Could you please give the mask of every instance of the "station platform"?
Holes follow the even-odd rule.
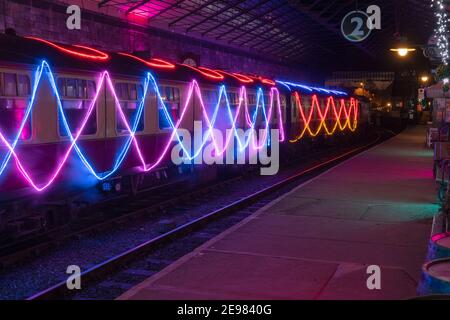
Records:
[[[435,185],[432,174],[433,151],[425,148],[425,126],[416,126],[377,146],[350,159],[302,185],[269,204],[242,222],[221,234],[122,295],[119,299],[330,299],[402,299],[415,296],[431,230],[432,219],[438,210]],[[381,289],[369,290],[366,283],[369,276],[366,269],[370,265],[378,265],[381,270]]]

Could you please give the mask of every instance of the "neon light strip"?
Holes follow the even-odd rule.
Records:
[[[351,132],[355,131],[357,127],[358,107],[357,99],[351,98],[350,101],[350,105],[347,109],[344,98],[340,100],[340,107],[338,112],[336,109],[335,102],[332,96],[328,97],[326,107],[324,111],[321,110],[317,96],[313,94],[308,116],[305,116],[304,106],[302,105],[300,96],[298,92],[294,92],[294,96],[295,102],[300,115],[300,119],[303,123],[303,128],[295,138],[289,141],[295,143],[304,137],[307,132],[313,138],[323,131],[328,135],[332,135],[339,128],[340,131],[344,131],[347,127]],[[334,116],[335,123],[332,129],[329,128],[327,122],[327,117],[330,110],[330,105]],[[314,112],[316,109],[319,119],[319,124],[316,129],[312,129],[312,119]],[[344,113],[345,121],[344,125],[341,124],[342,112]],[[352,110],[353,112],[353,120],[352,117]]]
[[[25,37],[25,38],[41,42],[53,47],[65,53],[84,58],[96,60],[105,60],[109,59],[109,55],[103,52],[96,49],[80,45],[74,45],[72,46],[76,47],[95,53],[95,55],[91,54],[87,54],[79,51],[72,50],[43,39],[34,37]]]
[[[266,84],[273,86],[277,85],[276,84],[275,81],[265,78],[264,78],[260,76],[249,76],[251,75],[247,76],[252,79],[261,81],[261,83]]]
[[[307,86],[302,84],[295,83],[284,81],[276,80],[276,83],[278,83],[286,87],[291,91],[293,91],[291,87],[296,88],[298,88],[306,90],[310,92],[314,92],[315,91],[321,93],[325,93],[329,94],[346,96],[349,95],[345,92],[336,90],[327,89],[316,87]]]
[[[262,78],[260,78],[261,82],[265,84],[272,85],[270,86],[275,86],[276,84],[273,80]]]
[[[3,172],[11,156],[15,159],[16,165],[23,176],[35,190],[42,191],[49,187],[55,180],[60,173],[73,148],[89,171],[99,180],[105,179],[118,170],[132,144],[136,147],[143,171],[147,172],[156,167],[165,156],[175,136],[189,159],[195,158],[203,148],[210,135],[217,155],[223,154],[231,141],[230,134],[223,149],[219,149],[212,133],[222,99],[224,97],[233,131],[241,150],[246,149],[252,140],[252,147],[256,149],[262,148],[266,143],[270,145],[269,125],[272,115],[274,100],[277,104],[280,122],[279,127],[281,134],[281,141],[285,140],[279,93],[276,88],[271,88],[270,97],[270,106],[267,115],[264,102],[262,89],[258,89],[256,107],[252,117],[250,117],[245,87],[241,87],[238,109],[233,117],[227,96],[225,86],[221,86],[218,101],[212,119],[209,119],[201,94],[200,88],[194,79],[190,84],[186,101],[178,121],[174,124],[159,91],[155,78],[149,72],[144,82],[144,94],[137,110],[137,116],[133,127],[129,125],[123,111],[109,75],[106,71],[102,73],[97,84],[97,90],[91,102],[80,127],[74,137],[70,131],[53,75],[47,63],[43,61],[36,73],[33,86],[32,96],[18,133],[11,145],[0,131],[0,139],[8,149],[8,153],[3,161],[0,174]],[[43,184],[38,185],[22,163],[15,150],[18,141],[25,124],[28,119],[34,104],[36,92],[45,69],[52,88],[57,98],[58,110],[62,118],[62,122],[71,142],[69,147],[48,180]],[[122,121],[127,129],[129,135],[120,152],[111,171],[104,173],[97,173],[77,144],[79,138],[96,104],[100,91],[105,83],[112,93]],[[135,135],[139,120],[142,115],[148,89],[150,82],[162,106],[167,119],[173,128],[172,133],[156,162],[148,166]],[[328,100],[326,110],[322,112],[318,103],[317,96],[313,96],[313,106],[310,111],[308,119],[305,117],[298,93],[295,93],[300,113],[306,126],[294,142],[302,137],[307,130],[311,136],[318,135],[323,127],[328,135],[333,133],[339,127],[341,131],[347,127],[353,131],[357,128],[357,101],[352,98],[348,110],[345,106],[345,101],[341,98],[341,106],[338,113],[331,96]],[[184,145],[178,134],[178,129],[186,114],[191,98],[195,92],[201,104],[204,118],[208,125],[208,134],[204,139],[201,146],[191,155]],[[240,141],[236,128],[236,123],[243,103],[245,108],[245,116],[247,123],[252,130],[247,140]],[[253,136],[257,115],[261,107],[265,122],[265,127],[263,132],[264,138],[260,145],[255,144],[255,140]],[[315,106],[322,122],[314,133],[310,126]],[[334,113],[336,122],[332,130],[327,127],[326,119],[330,109],[330,104]],[[342,111],[346,119],[345,124],[341,123]],[[353,125],[350,123],[353,109]]]
[[[254,80],[244,75],[237,73],[231,73],[221,70],[213,70],[219,73],[225,74],[234,78],[243,83],[253,83],[254,81]]]
[[[239,108],[233,118],[226,92],[225,86],[221,86],[219,98],[212,121],[208,117],[198,84],[194,79],[190,84],[188,95],[179,120],[174,124],[159,91],[155,78],[148,72],[144,85],[144,94],[137,110],[137,116],[134,124],[131,128],[124,114],[110,77],[107,71],[102,73],[97,84],[97,90],[90,104],[79,129],[73,137],[71,132],[63,109],[61,99],[57,89],[54,77],[47,62],[43,61],[36,73],[33,86],[32,96],[18,133],[11,145],[0,131],[0,139],[7,148],[8,152],[3,161],[0,174],[2,174],[11,156],[15,159],[16,165],[23,176],[32,187],[39,192],[48,188],[55,180],[60,173],[72,150],[75,149],[82,162],[97,179],[103,180],[115,173],[122,163],[132,143],[136,148],[144,170],[149,171],[156,167],[164,158],[175,136],[185,152],[189,154],[179,136],[177,130],[185,115],[194,92],[198,97],[202,107],[204,116],[209,128],[208,132],[212,134],[213,127],[215,122],[221,101],[221,96],[224,95],[235,138],[238,138],[236,123],[242,103],[244,103],[247,123],[254,130],[259,108],[262,109],[266,124],[263,141],[260,145],[256,145],[251,133],[244,143],[238,139],[241,150],[249,145],[251,139],[253,148],[262,148],[266,142],[270,143],[269,127],[274,101],[274,95],[276,95],[280,120],[281,141],[285,140],[279,95],[277,88],[271,88],[270,99],[270,105],[268,117],[265,109],[262,89],[258,89],[256,108],[253,115],[253,121],[249,121],[248,103],[246,96],[245,87],[241,87]],[[70,145],[61,160],[45,183],[38,185],[22,163],[15,149],[22,131],[33,107],[38,86],[45,70],[52,88],[57,98],[58,110],[62,118],[62,124],[71,141]],[[113,168],[107,173],[97,173],[76,143],[82,133],[87,122],[93,111],[102,88],[105,82],[112,93],[122,121],[129,132],[128,137],[115,161]],[[149,166],[146,163],[135,135],[137,126],[142,115],[148,88],[151,82],[166,116],[172,127],[172,133],[157,161]],[[222,150],[218,149],[213,135],[211,135],[214,143],[216,154],[223,154],[231,141],[230,137]],[[188,158],[193,159],[201,150],[209,138],[205,137],[201,147]]]
[[[151,67],[161,68],[168,69],[175,69],[175,65],[171,63],[161,59],[153,58],[149,60],[148,61],[133,55],[125,53],[117,53],[120,55],[129,57],[134,59],[147,65]]]
[[[186,64],[182,64],[182,65],[198,72],[204,76],[215,80],[223,80],[224,78],[224,76],[218,72],[208,68],[202,67],[194,67]]]

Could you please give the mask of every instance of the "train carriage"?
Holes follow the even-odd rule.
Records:
[[[141,187],[178,174],[197,172],[209,172],[206,176],[211,179],[217,176],[218,166],[188,166],[176,167],[171,161],[171,146],[176,143],[176,127],[193,133],[196,122],[202,124],[203,132],[207,132],[213,118],[215,128],[223,131],[232,128],[232,117],[236,122],[235,127],[244,130],[253,127],[261,137],[260,130],[275,128],[280,130],[280,144],[291,145],[311,136],[330,135],[336,131],[350,132],[355,130],[357,122],[365,122],[358,110],[357,101],[343,92],[312,87],[252,75],[173,63],[161,59],[139,56],[134,54],[103,51],[80,45],[64,45],[37,38],[0,35],[0,199],[2,203],[33,194],[66,194],[71,190],[81,190],[98,185],[109,186],[103,190],[135,192]],[[4,204],[2,226],[8,209]]]

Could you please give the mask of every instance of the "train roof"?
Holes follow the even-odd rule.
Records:
[[[38,65],[45,61],[53,68],[61,70],[72,70],[90,72],[102,72],[106,70],[111,73],[127,76],[141,76],[148,72],[160,79],[184,81],[188,82],[194,79],[201,83],[214,84],[224,84],[230,86],[238,87],[244,84],[248,87],[269,87],[276,86],[283,90],[299,90],[308,93],[315,93],[321,95],[348,95],[341,91],[336,91],[301,85],[296,85],[290,82],[278,81],[264,77],[202,67],[195,67],[183,64],[174,63],[158,58],[145,58],[129,53],[104,51],[82,45],[70,45],[58,43],[35,37],[23,37],[7,34],[0,34],[0,60],[12,63],[31,65]]]
[[[47,61],[52,68],[93,72],[101,72],[106,70],[111,73],[132,76],[140,76],[149,71],[157,78],[183,81],[190,81],[195,78],[199,83],[222,84],[240,87],[243,83],[249,86],[272,86],[276,83],[271,79],[219,70],[215,70],[203,67],[195,67],[183,64],[173,63],[158,58],[146,59],[133,54],[100,50],[81,45],[70,45],[57,43],[34,37],[21,37],[12,35],[0,34],[0,60],[14,63],[32,65],[39,65],[43,60]]]

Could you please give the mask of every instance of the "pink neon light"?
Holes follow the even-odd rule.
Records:
[[[41,186],[37,185],[34,180],[24,167],[15,151],[0,131],[0,138],[11,153],[15,160],[18,168],[24,177],[28,182],[36,191],[40,192],[48,188],[58,176],[67,160],[75,144],[82,132],[88,120],[91,113],[94,108],[96,101],[100,92],[100,88],[102,87],[106,72],[105,72],[101,78],[97,91],[91,103],[79,129],[74,138],[74,139],[64,155],[62,159],[54,171],[50,176],[49,180]]]
[[[60,45],[58,45],[50,41],[35,37],[25,37],[25,38],[41,42],[53,47],[63,52],[80,57],[88,59],[99,60],[105,60],[109,59],[109,55],[99,50],[85,46],[79,45],[72,45],[75,47],[83,49],[87,51],[93,52],[95,54],[89,54],[78,51],[71,49],[69,49]]]
[[[450,236],[450,233],[446,232],[442,232],[444,233],[439,233],[432,236],[431,239],[434,242],[436,242],[442,239]]]

